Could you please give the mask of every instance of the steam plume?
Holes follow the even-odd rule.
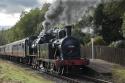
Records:
[[[95,4],[96,6],[99,2],[100,4],[100,0],[56,0],[49,8],[49,10],[47,12],[45,16],[45,20],[43,24],[47,31],[47,29],[48,29],[50,25],[63,24],[67,25],[69,24],[73,24],[77,22],[77,21],[81,19],[81,17],[87,12],[85,12],[88,8],[95,7]]]

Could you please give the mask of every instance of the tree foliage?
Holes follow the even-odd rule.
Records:
[[[5,36],[5,30],[2,29],[0,32],[0,45],[2,45],[6,44],[6,40],[4,36]]]
[[[90,41],[91,35],[89,32],[90,31],[86,32],[83,33],[82,29],[87,29],[85,28],[91,27],[93,30],[94,28],[95,35],[100,37],[103,39],[99,39],[97,36],[97,39],[102,40],[104,41],[106,45],[108,45],[114,41],[124,40],[125,38],[125,8],[124,3],[125,5],[125,0],[118,0],[120,1],[114,0],[109,1],[111,2],[106,3],[102,3],[97,6],[97,8],[93,9],[84,15],[80,21],[75,24],[74,23],[73,35],[79,39],[83,44],[87,44]],[[4,31],[0,31],[0,37],[4,43],[0,42],[0,44],[9,43],[23,38],[28,37],[32,35],[38,35],[41,31],[43,29],[42,25],[42,21],[44,21],[44,16],[46,12],[47,11],[50,4],[45,4],[42,8],[42,9],[37,8],[33,9],[28,13],[26,12],[22,12],[20,19],[16,24],[16,25],[9,29]]]
[[[24,38],[34,35],[38,35],[41,31],[43,29],[42,24],[42,20],[43,22],[45,18],[44,17],[45,14],[48,9],[48,8],[50,4],[44,4],[42,8],[43,9],[37,8],[33,9],[29,12],[22,12],[21,17],[20,15],[20,20],[12,27],[10,29],[3,31],[5,32],[1,31],[0,32],[0,38],[5,39],[6,41],[6,43],[8,43],[19,40],[23,38]],[[0,45],[3,44],[3,40],[0,44]]]
[[[95,41],[93,41],[94,45],[105,45],[106,44],[102,37],[100,36],[98,36],[92,39]],[[91,46],[92,44],[91,40],[88,44],[88,46]]]
[[[113,41],[122,40],[123,38],[122,32],[122,28],[120,27],[122,27],[123,19],[122,20],[123,13],[125,10],[124,4],[125,2],[124,0],[117,1],[113,0],[113,1],[109,3],[101,4],[96,8],[94,17],[95,21],[96,28],[95,32],[96,30],[99,34],[99,35],[103,36],[104,40],[108,43],[111,43]]]
[[[120,48],[125,48],[125,41],[124,40],[121,40],[113,42],[109,45],[109,47]]]
[[[106,45],[108,45],[114,41],[123,40],[124,40],[125,36],[125,13],[124,15],[125,11],[125,8],[124,3],[125,5],[125,0],[118,0],[120,1],[114,0],[112,0],[106,3],[102,3],[97,6],[97,7],[94,11],[94,15],[90,16],[88,13],[87,17],[85,16],[83,17],[81,21],[76,24],[76,25],[78,28],[76,29],[81,28],[92,27],[93,30],[94,28],[94,32],[95,36],[98,36],[102,37],[105,42]],[[82,38],[83,42],[86,41],[85,39],[84,41],[84,36],[85,38],[87,33],[85,33]],[[88,37],[87,39],[88,42],[88,38],[90,40],[91,36]],[[81,40],[80,32],[76,33],[79,34]]]
[[[123,36],[125,39],[125,14],[124,12],[123,18],[123,22],[122,27]]]

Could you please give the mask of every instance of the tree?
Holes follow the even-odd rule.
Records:
[[[122,29],[124,39],[125,37],[125,14],[124,12],[123,20]]]
[[[103,36],[104,39],[108,44],[112,42],[112,41],[121,40],[123,39],[122,31],[121,26],[122,26],[123,18],[122,20],[123,11],[125,11],[125,9],[124,5],[125,1],[124,0],[116,1],[112,0],[114,1],[109,2],[111,3],[100,4],[96,9],[94,17],[95,21],[94,19],[95,22],[94,22],[96,26],[96,30],[99,34],[99,35]],[[116,11],[117,10],[119,11]]]
[[[0,45],[4,45],[6,43],[5,34],[5,30],[2,29],[0,32]]]
[[[5,32],[6,36],[5,34],[5,38],[8,44],[9,43],[10,43],[14,41],[20,40],[20,39],[28,37],[34,35],[38,35],[41,31],[43,29],[42,25],[42,21],[46,20],[45,19],[44,16],[46,12],[47,11],[50,4],[46,4],[41,8],[43,9],[37,8],[33,9],[29,12],[22,12],[20,19],[14,26],[7,30]]]
[[[95,33],[97,34],[101,34],[101,28],[103,21],[104,17],[105,17],[103,12],[104,6],[104,4],[99,4],[95,11],[94,16],[94,24],[96,28],[94,28]]]

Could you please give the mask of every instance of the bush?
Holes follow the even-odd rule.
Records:
[[[98,36],[94,38],[94,45],[105,45],[106,44],[102,37],[100,36]],[[88,44],[89,47],[91,44],[91,40]]]
[[[118,41],[113,42],[108,46],[110,47],[121,48],[125,48],[125,40],[120,40]]]

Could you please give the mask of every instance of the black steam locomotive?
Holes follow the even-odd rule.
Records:
[[[22,40],[14,42],[13,43],[2,46],[0,46],[0,53],[1,57],[11,59],[9,60],[14,60],[20,62],[31,65],[35,68],[41,69],[45,69],[47,71],[51,72],[55,72],[59,74],[63,74],[64,72],[68,72],[75,69],[79,69],[78,70],[84,67],[84,66],[89,64],[89,60],[85,58],[81,58],[80,51],[80,44],[79,40],[71,36],[71,26],[67,26],[63,29],[50,30],[46,32],[41,32],[39,36],[38,37],[34,36],[26,38]]]

